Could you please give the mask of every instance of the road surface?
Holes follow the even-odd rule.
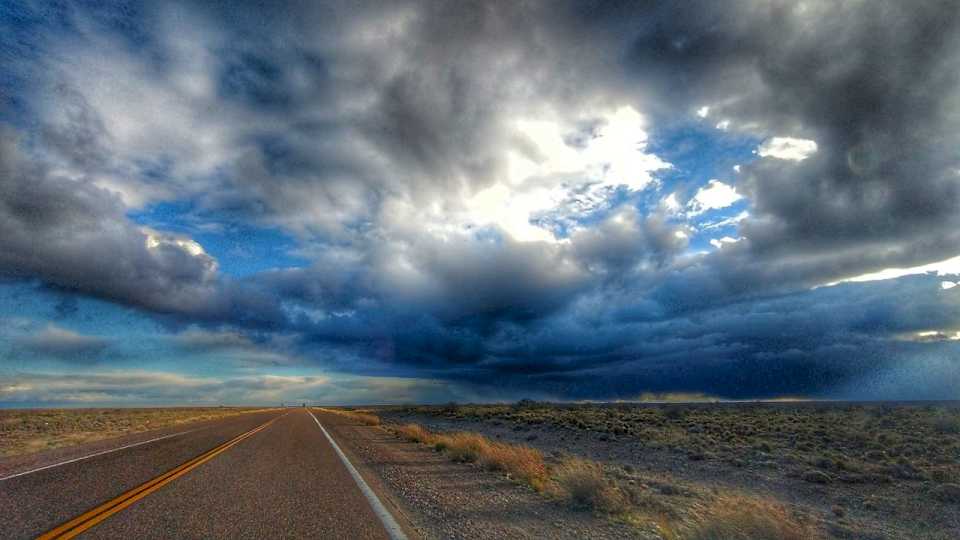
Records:
[[[0,480],[0,538],[162,538],[320,538],[381,539],[398,538],[395,525],[360,486],[315,419],[307,409],[244,414],[206,423],[199,429],[183,428],[183,434]]]

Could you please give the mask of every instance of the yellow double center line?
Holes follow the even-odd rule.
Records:
[[[67,539],[72,538],[89,529],[116,513],[124,509],[176,479],[205,463],[247,438],[264,429],[279,418],[279,416],[218,446],[147,482],[122,494],[39,536],[37,540],[60,539]]]

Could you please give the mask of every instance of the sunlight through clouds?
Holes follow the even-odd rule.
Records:
[[[772,157],[778,159],[794,161],[802,161],[817,152],[818,146],[816,142],[812,140],[788,137],[774,137],[761,144],[757,151],[759,156],[764,157]]]

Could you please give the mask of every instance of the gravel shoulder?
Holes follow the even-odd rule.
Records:
[[[384,502],[418,537],[426,539],[533,539],[546,538],[569,539],[601,539],[649,538],[632,526],[586,512],[575,511],[500,474],[486,471],[475,465],[456,463],[422,445],[403,441],[382,427],[360,425],[338,416],[326,414],[321,420],[344,450],[365,474],[375,491],[379,491]]]

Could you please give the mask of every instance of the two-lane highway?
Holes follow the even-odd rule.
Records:
[[[362,490],[312,415],[304,409],[233,416],[188,433],[7,479],[0,481],[0,538],[68,538],[77,535],[94,538],[390,538],[382,519]]]

